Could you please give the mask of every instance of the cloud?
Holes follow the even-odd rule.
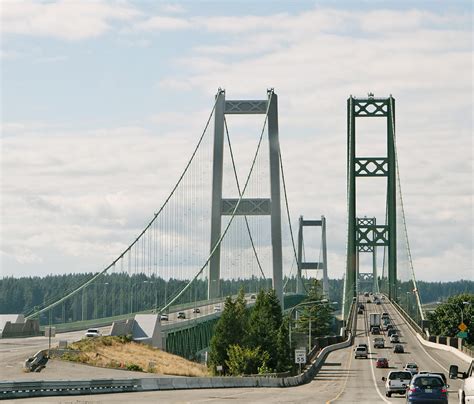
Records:
[[[122,3],[113,4],[100,1],[81,2],[70,0],[65,0],[43,3],[25,0],[20,2],[3,2],[2,7],[1,20],[3,33],[10,34],[36,36],[45,36],[72,41],[94,38],[109,31],[114,21],[128,22],[140,15],[139,11]]]
[[[136,28],[147,31],[153,31],[157,30],[164,31],[169,31],[187,29],[192,27],[192,23],[185,19],[172,17],[160,16],[154,16],[136,25]]]

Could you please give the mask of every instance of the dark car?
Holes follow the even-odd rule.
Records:
[[[388,360],[387,358],[377,358],[376,365],[377,368],[387,368],[389,367]]]
[[[390,337],[392,335],[397,333],[396,329],[394,328],[390,328],[388,331],[387,335]]]
[[[381,305],[381,301],[379,300],[378,299],[375,303],[377,304],[375,305]]]
[[[371,333],[373,334],[371,335],[380,335],[380,328],[378,327],[372,327]]]
[[[364,310],[365,308],[364,304],[359,304],[359,309],[360,309]]]
[[[185,319],[186,317],[185,312],[181,311],[179,312],[178,313],[177,318],[180,319]]]
[[[200,308],[197,307],[193,309],[193,313],[200,313]]]
[[[393,352],[396,353],[404,353],[404,349],[403,345],[399,344],[396,344],[394,347]]]
[[[359,308],[358,313],[360,315],[364,314],[364,310],[363,310]]]
[[[416,403],[420,402],[427,403],[439,403],[448,404],[448,396],[447,389],[449,386],[445,384],[441,376],[439,375],[429,373],[427,374],[418,374],[413,377],[407,390],[406,399],[407,397],[407,403]]]
[[[447,385],[447,379],[444,373],[439,372],[433,372],[421,371],[423,372],[419,372],[419,374],[426,374],[437,375],[441,377],[445,385],[446,383]]]

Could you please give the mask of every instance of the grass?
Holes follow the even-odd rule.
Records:
[[[125,369],[150,373],[184,376],[210,376],[206,366],[187,360],[183,358],[163,351],[144,344],[137,343],[132,341],[127,337],[105,336],[104,337],[86,338],[71,344],[69,346],[74,352],[62,354],[61,359],[106,368]]]

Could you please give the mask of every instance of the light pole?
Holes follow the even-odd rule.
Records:
[[[337,302],[329,302],[328,299],[321,299],[323,300],[304,302],[300,303],[291,308],[289,312],[289,340],[290,350],[291,350],[292,342],[291,333],[291,324],[293,313],[294,311],[303,306],[315,305],[328,304],[337,304]],[[311,349],[311,317],[309,317],[309,329],[308,342],[309,352]]]
[[[472,303],[468,301],[464,301],[462,302],[463,306],[461,308],[461,323],[464,323],[463,318],[463,307],[466,306],[470,305]]]

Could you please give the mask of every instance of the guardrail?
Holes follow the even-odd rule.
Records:
[[[352,334],[349,333],[348,338],[343,342],[325,347],[319,353],[315,360],[306,368],[304,372],[296,376],[286,377],[265,377],[261,376],[249,377],[169,377],[126,379],[65,380],[57,381],[12,381],[0,382],[0,399],[48,396],[62,396],[127,392],[187,389],[233,388],[244,387],[292,387],[310,382],[318,372],[327,355],[332,351],[350,346],[352,342]]]

